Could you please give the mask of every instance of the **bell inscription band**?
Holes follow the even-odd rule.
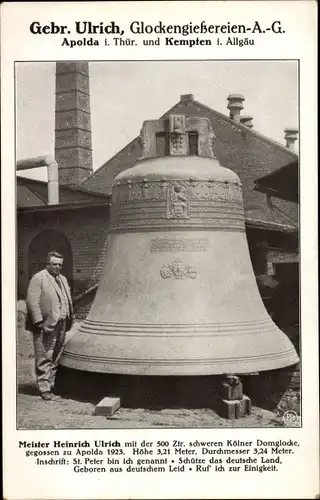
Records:
[[[296,351],[288,338],[272,321],[264,306],[258,290],[250,258],[245,230],[241,182],[234,172],[220,166],[212,151],[213,134],[208,119],[172,115],[165,119],[145,122],[141,134],[143,157],[131,168],[119,174],[115,179],[112,192],[111,220],[106,261],[97,293],[89,315],[67,345],[61,359],[62,365],[73,369],[96,372],[138,375],[204,375],[230,373],[241,374],[281,368],[298,362]],[[165,156],[159,156],[158,150],[164,146]]]

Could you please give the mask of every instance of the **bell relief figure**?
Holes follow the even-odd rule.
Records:
[[[183,115],[170,115],[169,118],[170,143],[170,155],[186,155],[187,152],[186,147],[186,117]]]
[[[167,218],[189,218],[189,194],[187,188],[178,184],[173,185],[175,186],[168,186],[167,197]]]

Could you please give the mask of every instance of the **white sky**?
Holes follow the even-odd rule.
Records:
[[[243,114],[249,114],[253,117],[254,129],[284,145],[284,128],[291,126],[298,127],[298,89],[297,80],[298,70],[296,61],[184,61],[152,62],[131,61],[129,62],[90,62],[90,75],[93,163],[95,170],[138,135],[143,121],[147,119],[156,119],[179,101],[181,94],[192,93],[197,101],[228,115],[227,104],[227,96],[231,93],[242,93],[245,98]],[[54,154],[55,63],[16,63],[17,160],[49,154]],[[20,175],[46,179],[46,168],[29,171],[22,171]]]

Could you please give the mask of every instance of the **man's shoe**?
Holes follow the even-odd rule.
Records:
[[[53,398],[53,396],[51,392],[47,391],[41,393],[41,398],[46,401],[51,401]]]
[[[61,399],[61,396],[56,394],[52,394],[51,392],[51,400],[57,400]]]
[[[54,400],[61,399],[61,397],[56,391],[54,388],[54,386],[51,386],[51,390],[50,391],[52,395],[52,399]]]

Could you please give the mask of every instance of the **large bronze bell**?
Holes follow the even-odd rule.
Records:
[[[231,373],[241,374],[276,369],[294,364],[298,361],[296,351],[287,336],[273,323],[264,306],[258,290],[249,254],[245,230],[241,182],[233,171],[222,167],[212,153],[213,134],[208,119],[172,115],[165,119],[145,122],[141,134],[143,157],[131,168],[119,174],[113,184],[111,219],[107,256],[99,288],[90,312],[64,350],[61,360],[62,366],[85,371],[140,375],[201,375]]]

